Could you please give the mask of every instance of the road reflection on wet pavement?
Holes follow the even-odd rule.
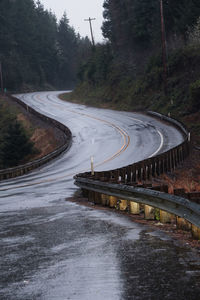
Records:
[[[73,135],[73,142],[70,149],[52,162],[24,176],[0,182],[0,300],[92,300],[161,299],[199,299],[200,289],[200,268],[199,257],[196,252],[176,244],[164,234],[160,235],[158,231],[150,232],[150,228],[132,222],[128,217],[118,215],[111,211],[99,211],[64,200],[68,197],[72,197],[77,190],[73,183],[73,175],[90,169],[90,155],[95,157],[95,170],[106,170],[118,168],[167,150],[181,142],[183,138],[179,130],[145,115],[128,112],[117,112],[62,102],[57,97],[60,92],[43,92],[18,96],[26,103],[41,112],[55,118],[70,128]]]
[[[149,231],[148,227],[134,223],[125,216],[118,215],[111,211],[99,211],[60,199],[49,206],[14,212],[4,213],[0,220],[1,260],[0,300],[64,299],[85,300],[94,299],[98,300],[103,299],[113,300],[126,299],[197,299],[200,292],[200,265],[199,258],[195,252],[176,244],[166,235],[155,235]]]

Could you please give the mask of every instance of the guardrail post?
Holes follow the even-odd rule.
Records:
[[[142,165],[140,169],[141,177],[141,182],[145,181],[144,180],[144,169]]]
[[[127,183],[130,183],[131,181],[131,168],[129,165],[126,169],[126,179]]]
[[[171,173],[172,171],[172,153],[170,149],[169,156],[170,170]]]
[[[195,239],[200,240],[200,228],[192,224],[192,235]]]
[[[157,169],[157,162],[155,158],[154,166],[155,164],[154,171],[155,169],[154,173],[154,177],[157,177],[158,176]]]
[[[176,219],[176,224],[178,229],[181,229],[186,231],[190,231],[191,229],[191,223],[185,219],[181,217],[177,216]],[[174,189],[174,195],[179,196],[184,198],[188,198],[186,192],[185,194],[185,190],[180,188],[181,189]]]
[[[123,199],[119,199],[119,208],[122,212],[123,211],[127,210],[128,206],[128,201]]]
[[[85,189],[82,189],[82,193],[83,197],[87,198],[89,195],[89,191]]]
[[[178,165],[177,152],[177,147],[174,151],[175,155],[175,167],[179,166]]]
[[[117,184],[119,181],[119,172],[118,168],[115,172],[114,170],[114,177],[116,181]]]
[[[130,201],[130,213],[135,215],[139,215],[140,213],[140,204],[136,202]]]
[[[175,165],[175,154],[173,149],[172,151],[172,168],[174,171],[176,166]]]
[[[135,172],[136,176],[136,182],[138,182],[138,170],[137,168]]]
[[[180,150],[181,149],[177,148],[177,163],[180,164]]]
[[[115,208],[117,205],[117,198],[113,196],[109,196],[109,207],[111,208]]]
[[[131,183],[136,182],[136,170],[134,166],[132,166],[132,170]]]
[[[109,205],[109,196],[105,195],[106,194],[101,194],[101,203],[104,207],[105,206]]]
[[[158,165],[158,173],[159,177],[161,173],[162,175],[161,168],[161,160],[159,158]]]
[[[101,194],[97,192],[94,192],[94,203],[97,204],[101,204]]]
[[[89,191],[88,196],[89,203],[90,202],[95,203],[95,192],[91,191]]]
[[[149,169],[148,165],[146,165],[144,166],[145,170],[145,181],[149,180],[149,175],[148,171]]]
[[[150,166],[149,175],[149,180],[152,181],[152,180],[153,172],[152,174],[153,170],[153,166],[151,162]]]
[[[152,177],[156,177],[155,174],[155,162],[154,158],[152,158],[151,169],[151,171]]]
[[[144,216],[146,220],[154,220],[155,218],[155,208],[148,205],[144,205]]]
[[[179,229],[187,231],[191,231],[192,227],[192,224],[188,221],[185,219],[178,216],[176,216],[176,223],[177,229]]]
[[[172,214],[162,210],[160,210],[160,222],[164,224],[167,223],[171,223],[173,220],[176,221],[176,219],[175,215]]]
[[[180,161],[182,164],[183,160],[183,149],[181,145],[180,152]]]
[[[142,180],[141,171],[141,167],[139,166],[137,171],[138,171],[137,175],[138,179],[137,181],[141,181]]]

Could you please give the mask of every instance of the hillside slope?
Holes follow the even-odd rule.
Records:
[[[182,187],[189,191],[200,190],[200,151],[195,148],[200,148],[200,46],[189,46],[175,52],[169,57],[168,64],[167,90],[164,90],[163,81],[163,70],[160,56],[152,58],[146,67],[146,71],[140,76],[133,78],[129,75],[112,70],[107,76],[107,80],[96,83],[86,79],[79,84],[73,93],[61,95],[61,99],[97,106],[130,111],[139,110],[153,110],[165,114],[169,114],[185,124],[191,133],[193,145],[194,146],[190,157],[183,166],[176,170],[175,174],[162,177],[162,181],[167,181],[172,188],[178,188]],[[89,69],[87,65],[85,72]]]
[[[55,150],[59,146],[63,145],[65,141],[64,134],[59,130],[42,121],[35,116],[26,111],[25,109],[8,97],[0,96],[0,114],[1,118],[0,137],[1,144],[0,149],[0,169],[17,166],[17,165],[25,163],[41,157]],[[16,124],[19,129],[17,132],[12,130],[11,132],[6,129],[10,128],[15,128]],[[24,147],[25,143],[28,147]]]

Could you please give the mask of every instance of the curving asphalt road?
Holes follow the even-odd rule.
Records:
[[[69,127],[73,136],[73,141],[71,149],[56,160],[44,167],[25,176],[4,182],[0,184],[0,191],[5,196],[14,197],[13,204],[16,202],[16,210],[18,206],[18,200],[16,201],[16,193],[21,195],[21,192],[25,193],[39,193],[40,197],[46,193],[46,189],[58,196],[71,196],[76,188],[73,184],[73,175],[90,169],[90,157],[94,157],[95,170],[108,170],[124,166],[129,164],[157,154],[157,153],[165,151],[178,144],[183,140],[181,133],[174,128],[158,121],[151,117],[141,114],[100,109],[64,102],[58,99],[58,92],[42,92],[38,93],[17,95],[17,97],[40,112],[49,116],[63,123]],[[7,206],[7,199],[0,204]],[[20,209],[24,206],[21,198],[20,205]],[[26,199],[24,205],[27,206]],[[5,209],[9,210],[9,206]]]
[[[64,200],[73,195],[77,188],[73,184],[73,175],[90,169],[90,157],[94,156],[95,170],[107,170],[120,167],[160,153],[180,143],[183,139],[182,134],[172,127],[143,114],[92,108],[80,105],[64,102],[58,99],[59,92],[39,92],[35,93],[16,95],[20,99],[40,112],[54,118],[68,126],[72,132],[73,142],[70,150],[52,162],[24,176],[0,183],[0,267],[1,271],[0,288],[0,299],[73,299],[78,300],[97,299],[175,299],[194,299],[199,292],[200,272],[197,258],[187,249],[175,244],[165,236],[140,225],[135,224],[122,216],[118,216],[109,211],[96,211]]]

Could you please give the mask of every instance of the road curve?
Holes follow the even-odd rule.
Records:
[[[118,168],[157,154],[167,150],[183,141],[182,135],[178,130],[171,126],[160,122],[151,117],[142,114],[126,112],[121,112],[109,110],[93,108],[75,104],[64,102],[58,99],[59,92],[39,92],[35,93],[17,95],[17,97],[40,112],[49,116],[59,121],[64,124],[71,130],[73,137],[73,141],[71,149],[56,160],[25,176],[4,182],[0,183],[0,190],[5,197],[14,195],[18,192],[29,193],[37,186],[37,191],[43,191],[43,189],[53,189],[55,194],[58,190],[58,196],[62,195],[71,196],[76,188],[73,184],[73,176],[78,173],[90,170],[90,157],[93,156],[96,171]],[[20,204],[23,205],[23,200]]]
[[[71,197],[77,188],[73,184],[73,175],[90,169],[90,157],[94,156],[95,170],[107,170],[127,165],[169,149],[183,141],[181,133],[171,126],[162,123],[148,116],[141,114],[100,109],[64,102],[58,99],[59,92],[39,92],[35,93],[17,95],[20,99],[40,112],[54,118],[69,127],[73,136],[73,142],[70,149],[52,162],[24,176],[8,180],[0,183],[0,300],[7,300],[61,300],[65,299],[80,300],[98,300],[107,299],[111,300],[142,299],[196,299],[200,291],[200,276],[198,261],[190,251],[177,245],[166,236],[143,226],[135,224],[128,219],[120,215],[116,215],[109,211],[98,211],[65,201],[67,197]]]

